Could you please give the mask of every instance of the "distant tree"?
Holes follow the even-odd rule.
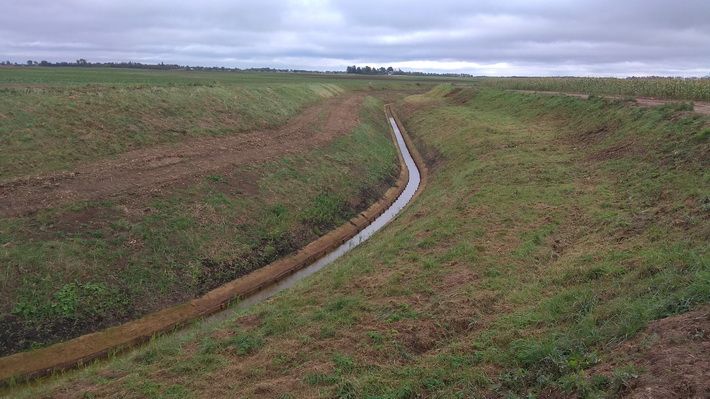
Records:
[[[372,67],[368,66],[360,67],[354,65],[352,66],[346,66],[346,73],[356,74],[375,75],[384,75],[393,74],[397,72],[403,73],[400,71],[395,71],[393,67],[390,66],[386,68],[384,67]]]
[[[49,61],[44,60],[40,61],[40,65],[45,66],[49,65],[51,63],[47,62]]]
[[[28,60],[27,63],[27,65],[31,65],[30,66],[34,64],[34,61],[30,60]]]
[[[88,64],[87,60],[82,58],[81,58],[76,61],[77,66],[78,65],[79,65],[83,66]]]

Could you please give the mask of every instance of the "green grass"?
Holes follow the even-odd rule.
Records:
[[[81,163],[116,155],[131,150],[163,143],[176,143],[190,138],[222,136],[281,125],[305,107],[339,93],[352,90],[418,90],[443,80],[375,77],[362,78],[340,75],[232,72],[162,71],[97,68],[20,68],[0,67],[0,182],[12,178],[46,172],[68,170]]]
[[[632,338],[652,320],[685,312],[710,301],[710,261],[707,250],[708,143],[702,132],[708,125],[707,117],[690,114],[677,105],[644,109],[598,99],[587,101],[564,97],[539,97],[490,90],[468,91],[451,100],[445,87],[430,95],[413,99],[421,108],[406,106],[405,123],[431,166],[426,189],[395,222],[344,258],[290,290],[222,322],[197,325],[184,335],[162,337],[146,349],[15,392],[20,398],[69,391],[158,397],[166,392],[168,384],[180,384],[189,397],[209,394],[386,398],[433,397],[536,397],[547,394],[586,397],[614,396],[642,372],[630,364],[607,375],[594,375],[593,366],[610,361],[614,346]],[[238,353],[228,348],[213,353],[222,365],[215,371],[193,359],[195,348],[206,339],[228,342],[235,339],[250,349]],[[195,362],[195,369],[170,371],[173,364],[184,361]],[[149,364],[136,360],[153,350],[158,353]],[[143,389],[146,384],[156,388],[148,394]],[[127,380],[140,382],[143,386],[125,384]]]
[[[219,84],[230,85],[251,85],[260,86],[271,84],[294,83],[312,83],[316,84],[331,83],[353,88],[361,88],[366,85],[375,88],[390,88],[401,89],[410,86],[427,85],[444,82],[464,82],[468,79],[428,77],[388,76],[371,76],[336,74],[304,73],[278,73],[211,71],[186,71],[180,70],[166,71],[142,69],[51,67],[0,67],[0,86],[17,87],[56,87],[79,86],[198,86]]]
[[[222,136],[281,125],[306,106],[344,91],[340,86],[322,83],[290,83],[252,86],[225,85],[161,87],[157,86],[129,87],[86,86],[77,88],[31,89],[5,89],[0,96],[0,178],[5,179],[30,174],[71,169],[76,164],[162,143],[171,143],[202,136]]]
[[[603,95],[634,96],[644,96],[668,99],[710,101],[710,79],[650,78],[629,78],[625,79],[613,78],[585,78],[573,77],[555,78],[551,77],[541,78],[528,77],[530,78],[486,78],[478,79],[477,83],[482,86],[498,88],[522,90],[554,91]]]
[[[396,153],[388,132],[380,100],[367,96],[360,117],[361,122],[354,131],[322,148],[276,161],[223,171],[224,175],[209,175],[202,181],[132,206],[143,210],[138,215],[125,212],[115,201],[85,202],[40,211],[32,215],[0,220],[0,282],[2,302],[0,309],[6,328],[2,336],[3,352],[41,345],[123,321],[167,305],[190,299],[297,249],[343,223],[378,199],[393,182],[398,172]],[[245,194],[233,183],[244,176],[255,184],[254,192]],[[88,222],[66,224],[77,214],[93,215]]]

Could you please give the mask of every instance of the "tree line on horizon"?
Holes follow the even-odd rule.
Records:
[[[346,68],[346,73],[350,74],[373,75],[396,75],[419,76],[433,76],[456,77],[473,77],[473,75],[464,73],[438,73],[414,71],[404,71],[400,69],[395,69],[391,66],[387,67],[373,67],[367,66],[361,67],[353,65]]]
[[[24,63],[20,63],[8,61],[0,61],[0,65],[11,66],[32,66],[55,67],[98,67],[121,68],[147,69],[164,70],[198,70],[221,71],[268,71],[291,72],[302,72],[295,70],[281,70],[269,68],[258,68],[244,69],[236,68],[211,66],[213,67],[178,65],[180,64],[166,64],[162,62],[157,64],[149,64],[129,61],[127,62],[90,62],[85,59],[81,58],[73,62],[69,62],[65,61],[55,62],[28,60]]]
[[[199,66],[193,66],[174,64],[168,64],[161,62],[157,64],[149,64],[129,61],[127,62],[90,62],[85,59],[81,58],[73,62],[62,61],[56,62],[28,60],[22,63],[7,61],[0,61],[0,66],[9,66],[22,67],[26,66],[33,67],[37,66],[44,67],[97,67],[120,68],[167,70],[225,71],[240,72],[238,71],[256,72],[308,73],[326,74],[342,74],[344,71],[318,71],[299,69],[283,69],[267,67],[257,67],[244,69],[235,67]],[[353,66],[347,66],[345,73],[352,74],[375,75],[396,75],[419,76],[465,77],[472,77],[473,75],[461,73],[433,73],[413,71],[404,71],[390,67],[381,67],[379,68],[367,66],[363,67]]]
[[[356,74],[375,75],[382,75],[403,74],[404,72],[399,69],[395,70],[392,66],[386,67],[388,68],[382,67],[378,68],[369,66],[361,67],[353,65],[346,68],[346,73]]]
[[[263,67],[246,68],[209,66],[193,66],[174,64],[166,64],[162,62],[155,64],[149,64],[137,62],[90,62],[85,59],[81,58],[73,62],[61,61],[55,62],[28,60],[23,63],[8,61],[0,61],[0,66],[9,66],[22,67],[26,66],[57,67],[99,67],[168,70],[193,70],[197,71],[268,72],[293,73],[334,74],[386,75],[425,76],[454,77],[486,77],[481,75],[474,75],[466,73],[440,73],[413,71],[404,71],[400,69],[395,69],[391,66],[387,67],[354,66],[347,66],[346,71],[316,71],[312,70]],[[710,74],[703,76],[690,77],[674,76],[632,76],[616,78],[592,77],[590,79],[648,80],[710,80]],[[555,76],[547,77],[525,76],[510,76],[506,78],[520,78],[525,79],[532,78],[543,79],[580,78],[575,76]],[[497,79],[500,77],[487,77],[490,79]]]

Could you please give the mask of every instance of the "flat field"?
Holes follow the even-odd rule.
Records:
[[[522,77],[520,78],[482,78],[477,80],[480,86],[500,89],[529,90],[587,94],[588,95],[610,95],[630,98],[637,97],[651,97],[661,99],[670,99],[682,101],[701,101],[706,102],[710,101],[710,78],[696,79],[666,78],[595,78],[573,77]]]

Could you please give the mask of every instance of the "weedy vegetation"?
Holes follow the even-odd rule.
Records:
[[[591,78],[571,77],[549,78],[520,77],[522,78],[483,78],[476,80],[481,86],[486,87],[520,90],[554,91],[572,93],[579,93],[601,95],[612,95],[634,97],[641,96],[690,101],[710,101],[710,78],[666,78],[660,77],[626,78]]]

